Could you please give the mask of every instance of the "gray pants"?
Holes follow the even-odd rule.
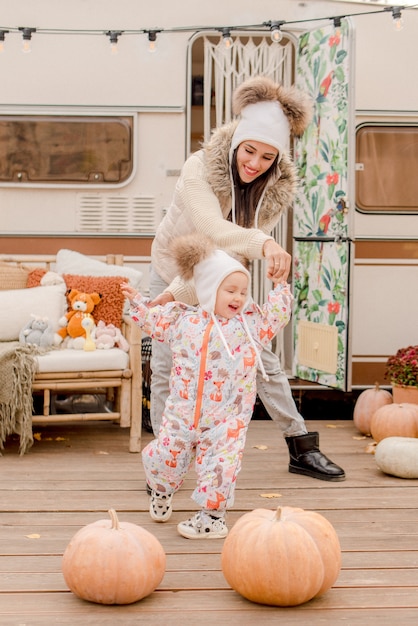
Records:
[[[297,410],[291,391],[287,376],[282,372],[279,357],[266,347],[261,354],[263,365],[270,380],[265,381],[259,370],[257,377],[257,393],[266,410],[273,421],[277,422],[282,431],[284,436],[295,436],[306,434],[307,430],[303,418]],[[151,365],[152,372],[151,383],[151,405],[150,409],[153,432],[157,437],[165,404],[169,391],[169,379],[172,360],[170,348],[167,344],[153,340],[152,344]],[[162,292],[168,286],[159,275],[150,267],[150,299],[154,298]]]

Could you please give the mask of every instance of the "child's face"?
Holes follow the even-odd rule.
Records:
[[[218,289],[214,309],[215,314],[226,318],[231,319],[242,311],[247,298],[248,288],[248,277],[242,272],[238,271],[230,274],[223,280]]]

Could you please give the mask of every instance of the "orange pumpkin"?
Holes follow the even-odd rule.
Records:
[[[394,403],[380,407],[373,415],[371,423],[371,433],[374,440],[378,442],[385,438],[394,436],[403,437],[418,437],[418,405],[405,403],[401,404]]]
[[[160,542],[148,531],[132,523],[119,522],[115,510],[109,510],[110,520],[100,520],[84,527],[77,532],[68,545],[63,555],[62,568],[65,581],[72,592],[82,599],[102,604],[127,604],[138,601],[153,592],[160,583],[165,573],[166,557]]]
[[[254,602],[277,606],[292,606],[304,603],[328,590],[337,579],[341,566],[341,551],[338,537],[332,525],[320,514],[293,507],[279,507],[277,511],[257,509],[243,515],[235,524],[225,540],[222,552],[222,571],[229,585],[242,596]]]
[[[381,407],[393,403],[393,397],[390,392],[380,388],[379,383],[376,382],[374,388],[367,389],[358,396],[353,413],[353,421],[355,426],[359,432],[366,435],[370,435],[371,431],[371,419],[376,410]]]

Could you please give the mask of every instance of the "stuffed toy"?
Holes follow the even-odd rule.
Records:
[[[127,352],[129,349],[129,344],[123,335],[120,329],[111,324],[106,325],[104,321],[100,320],[97,325],[94,334],[96,347],[99,349],[109,349],[115,346]]]
[[[98,292],[88,293],[81,292],[75,289],[71,289],[67,294],[70,310],[60,320],[60,324],[61,328],[57,331],[58,341],[61,342],[68,337],[67,347],[73,347],[77,349],[83,349],[86,341],[86,328],[91,334],[94,330],[95,324],[92,314],[94,308],[101,300],[101,296]],[[86,324],[86,318],[91,320],[90,324]]]
[[[31,314],[31,319],[21,330],[19,334],[19,341],[21,344],[34,345],[44,348],[48,348],[53,346],[55,342],[55,334],[51,323],[47,317],[43,317]]]

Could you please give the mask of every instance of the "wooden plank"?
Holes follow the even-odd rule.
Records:
[[[384,587],[391,588],[395,586],[400,587],[418,589],[418,573],[416,569],[398,570],[374,570],[368,569],[359,571],[350,571],[342,570],[334,586],[335,589],[344,588]],[[219,590],[230,588],[221,571],[216,570],[167,571],[158,589],[166,591],[180,591]],[[43,573],[42,577],[36,578],[33,572],[24,573],[20,572],[14,572],[0,573],[0,589],[4,592],[24,593],[29,592],[36,593],[45,591],[52,592],[66,592],[68,588],[60,571]]]
[[[353,529],[353,533],[357,533],[359,525],[369,528],[375,524],[384,526],[393,522],[401,529],[403,524],[411,522],[418,523],[418,509],[400,509],[396,508],[390,509],[385,508],[379,511],[373,510],[362,510],[360,520],[358,511],[352,511],[348,509],[320,511],[332,523],[342,528]],[[3,512],[1,516],[2,524],[17,526],[21,525],[28,526],[46,526],[65,525],[79,527],[98,520],[107,517],[107,511],[98,512],[88,511],[63,512],[59,511],[43,511],[41,523],[38,512],[22,512]],[[142,525],[152,523],[147,512],[139,511],[123,511],[123,520]],[[245,511],[232,509],[228,516],[228,522],[234,522]],[[266,509],[268,501],[263,500]]]
[[[418,488],[405,490],[398,494],[397,488],[388,488],[383,495],[374,488],[357,490],[357,491],[341,488],[317,490],[314,495],[311,491],[283,489],[277,492],[280,496],[276,501],[262,498],[262,493],[270,493],[262,489],[245,491],[236,493],[235,509],[245,510],[249,511],[256,508],[275,508],[275,505],[299,507],[308,510],[324,511],[332,510],[350,500],[350,509],[360,511],[373,509],[377,511],[388,506],[392,508],[393,498],[396,498],[396,507],[414,510],[418,501]],[[118,490],[54,491],[23,491],[17,492],[7,492],[7,496],[2,497],[0,503],[0,512],[13,511],[35,511],[39,510],[52,511],[56,510],[57,497],[59,496],[61,509],[67,511],[77,511],[86,509],[92,511],[107,511],[110,507],[120,511],[131,511],[137,508],[146,509],[148,500],[146,493],[139,493],[135,490],[129,491]],[[188,512],[198,509],[190,499],[191,492],[185,490],[177,493],[174,502],[175,511]]]
[[[409,544],[409,549],[418,549],[418,542],[417,538],[418,532],[415,522],[402,522],[402,530],[397,519],[391,522],[372,525],[366,523],[355,525],[337,523],[333,525],[340,539],[351,544],[355,547],[355,542],[360,536],[364,539],[380,539],[390,537],[395,541],[405,536],[415,541],[415,545]],[[74,527],[63,520],[61,524],[48,525],[36,523],[25,525],[8,526],[3,529],[0,538],[0,545],[8,545],[25,540],[28,544],[28,537],[35,533],[37,534],[36,541],[38,545],[46,541],[50,543],[71,538],[78,529],[90,522],[86,521],[78,527]],[[163,525],[158,525],[147,517],[145,513],[131,517],[119,515],[120,521],[131,521],[156,534],[164,540],[169,540],[174,536],[177,540],[176,524],[185,516],[175,512],[170,521]],[[241,513],[230,514],[227,519],[229,527],[233,526],[234,522],[241,517]],[[96,521],[100,519],[108,519],[107,514],[93,516],[90,521]],[[183,539],[178,538],[185,546],[189,543]]]
[[[412,552],[408,550],[400,551],[373,552],[363,551],[342,553],[342,572],[353,570],[356,573],[366,570],[380,571],[389,569],[394,572],[400,570],[416,570],[418,566],[418,551]],[[0,573],[11,572],[22,573],[36,573],[61,572],[62,554],[38,554],[30,555],[22,553],[18,555],[1,555],[0,562]],[[188,551],[187,553],[167,552],[167,572],[177,572],[188,571],[193,572],[219,570],[220,560],[219,551],[214,553],[192,553]]]
[[[305,626],[309,624],[313,626],[342,623],[351,626],[363,626],[368,623],[383,626],[392,626],[394,622],[405,626],[417,624],[417,611],[413,609],[395,609],[391,610],[383,609],[363,610],[351,609],[327,610],[325,620],[320,611],[307,609],[302,611],[297,608],[272,608],[264,607],[257,611],[250,612],[246,609],[223,610],[216,607],[209,613],[215,624],[228,624],[228,626],[253,626],[255,622],[260,625],[281,623],[287,626]],[[34,615],[30,616],[30,626],[45,626],[45,624],[58,624],[64,626],[112,626],[121,623],[121,612],[123,612],[123,626],[137,626],[142,619],[146,624],[170,626],[196,626],[197,620],[202,623],[206,623],[207,617],[197,609],[185,612],[180,616],[176,613],[147,610],[135,608],[135,612],[127,612],[127,607],[104,607],[104,613],[98,610],[76,614],[72,613],[68,616],[64,614]],[[29,623],[27,616],[15,612],[8,624]]]
[[[277,618],[281,611],[286,615],[292,611],[302,612],[309,609],[320,610],[358,608],[376,609],[407,608],[416,610],[415,616],[418,617],[418,588],[405,587],[393,588],[389,594],[387,589],[374,587],[361,590],[355,589],[331,589],[324,595],[292,609],[288,606],[284,609],[256,604],[248,601],[232,590],[218,590],[168,591],[156,591],[146,598],[137,603],[123,607],[123,614],[128,615],[135,611],[146,614],[149,609],[160,611],[163,615],[167,611],[173,613],[177,612],[177,617],[182,621],[183,614],[201,612],[203,615],[214,609],[234,610],[244,608],[250,613],[258,613],[264,611],[274,611]],[[25,593],[20,594],[25,610],[20,609],[21,615],[29,615],[37,610],[42,602],[43,613],[67,614],[78,613],[82,610],[101,613],[119,610],[119,619],[121,614],[120,607],[103,606],[85,602],[77,598],[70,592],[40,593]],[[4,593],[2,597],[2,613],[6,615],[16,610],[16,594]]]

